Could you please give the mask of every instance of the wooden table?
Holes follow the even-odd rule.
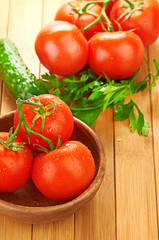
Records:
[[[124,122],[114,121],[113,116],[113,110],[109,109],[102,113],[94,125],[93,128],[101,140],[104,146],[106,157],[106,172],[104,181],[99,191],[92,201],[73,215],[67,217],[61,221],[47,224],[33,225],[25,224],[14,221],[0,215],[0,240],[158,240],[159,180],[159,88],[159,82],[157,85],[151,92],[145,91],[134,96],[139,106],[144,113],[146,118],[151,124],[150,132],[148,137],[140,136],[136,133],[132,134],[129,129],[129,123],[126,119]],[[46,71],[43,67],[39,67],[39,62],[34,50],[34,44],[35,38],[42,26],[52,21],[58,7],[66,0],[0,0],[0,37],[7,37],[15,42],[24,61],[36,76]],[[0,94],[1,102],[1,115],[16,108],[15,100],[1,82],[1,90]],[[159,58],[159,40],[150,47],[145,49],[145,54],[152,67],[152,59]],[[143,63],[139,78],[143,76],[148,69]]]

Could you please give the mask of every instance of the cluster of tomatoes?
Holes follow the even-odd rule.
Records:
[[[18,132],[15,137],[13,142],[10,141],[13,135],[8,136],[8,133],[0,132],[0,138],[2,142],[0,144],[0,192],[9,192],[17,190],[26,184],[31,175],[33,181],[38,190],[47,197],[59,201],[67,201],[77,196],[85,190],[90,184],[94,178],[96,170],[94,159],[89,149],[82,143],[76,140],[70,140],[74,127],[74,119],[71,111],[67,104],[57,97],[50,94],[44,94],[37,97],[33,97],[28,100],[27,103],[22,105],[22,113],[17,109],[14,116],[14,125],[15,133],[22,116],[24,117],[23,122],[20,126]],[[51,140],[55,148],[56,149],[50,150],[50,145],[49,145],[45,138]],[[32,132],[28,134],[25,127],[25,123]],[[16,151],[9,148],[14,144],[14,150],[17,144],[17,148]],[[58,143],[60,138],[61,145],[57,147]],[[35,105],[38,101],[40,108]],[[36,155],[32,154],[36,151]],[[24,142],[28,144],[21,144]],[[45,120],[43,125],[43,119]]]
[[[35,49],[41,63],[51,72],[58,75],[67,75],[76,74],[86,66],[89,66],[96,75],[105,77],[105,75],[111,79],[117,80],[129,78],[131,76],[137,71],[143,62],[144,54],[144,47],[151,45],[159,37],[159,4],[158,0],[116,0],[94,1],[82,1],[76,0],[64,3],[58,10],[57,10],[54,21],[49,24],[42,29],[37,36],[35,43]]]

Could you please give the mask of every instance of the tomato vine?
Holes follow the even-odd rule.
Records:
[[[84,32],[90,28],[97,23],[100,22],[102,27],[104,31],[114,31],[113,26],[106,13],[106,10],[108,5],[111,1],[112,0],[98,1],[91,1],[86,4],[83,7],[82,4],[82,0],[80,2],[80,4],[81,2],[80,7],[76,7],[72,4],[70,2],[70,5],[76,13],[80,14],[78,15],[89,14],[97,17],[96,19],[87,26],[82,28],[83,32]],[[91,11],[89,9],[90,5],[91,6],[97,4],[103,4],[101,13],[97,16]],[[101,20],[103,17],[106,21],[107,25],[107,30]]]

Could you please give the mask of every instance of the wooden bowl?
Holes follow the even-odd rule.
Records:
[[[105,161],[103,148],[98,138],[91,128],[81,121],[74,117],[75,124],[74,131],[72,137],[72,139],[81,141],[83,143],[90,149],[94,158],[96,166],[96,175],[93,181],[87,189],[81,194],[77,197],[70,201],[66,202],[58,202],[47,198],[39,192],[33,183],[31,179],[27,182],[25,186],[14,192],[8,193],[0,193],[0,213],[13,219],[26,223],[45,223],[51,221],[55,221],[59,220],[68,215],[74,213],[91,199],[92,199],[95,194],[99,188],[102,182],[104,176],[105,168]],[[14,111],[0,117],[0,132],[8,131],[13,124]]]

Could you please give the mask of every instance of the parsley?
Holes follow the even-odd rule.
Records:
[[[156,86],[156,81],[159,76],[159,63],[157,60],[153,60],[156,70],[156,75],[153,75],[149,69],[148,73],[144,80],[135,84],[135,81],[138,75],[139,71],[127,80],[115,81],[114,80],[110,81],[106,76],[106,81],[95,75],[89,68],[86,70],[79,73],[78,76],[73,75],[65,77],[63,81],[60,81],[53,73],[48,73],[42,76],[43,81],[49,82],[49,89],[51,83],[53,90],[53,94],[59,97],[69,105],[71,109],[74,116],[80,119],[86,123],[90,126],[95,122],[101,112],[108,108],[115,108],[115,119],[123,121],[129,117],[130,123],[130,128],[133,134],[137,130],[139,134],[143,135],[148,136],[149,123],[144,120],[144,115],[138,106],[133,99],[132,95],[147,88],[149,80],[151,83],[148,89],[150,90],[152,87]],[[125,103],[125,99],[128,94],[130,97],[128,103]]]

